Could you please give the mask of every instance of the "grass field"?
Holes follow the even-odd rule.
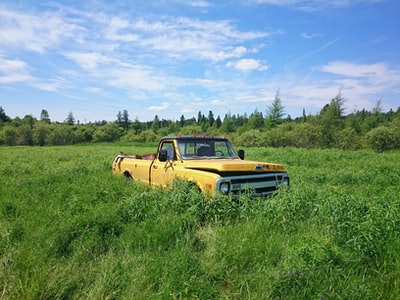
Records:
[[[291,174],[291,188],[271,198],[259,198],[249,195],[236,200],[220,197],[208,203],[198,193],[183,182],[178,182],[169,189],[153,189],[111,174],[111,161],[120,150],[133,154],[154,152],[154,144],[144,147],[112,144],[98,145],[54,147],[0,147],[0,299],[400,299],[400,152],[376,153],[369,151],[355,151],[254,148],[246,149],[246,158],[283,163]]]

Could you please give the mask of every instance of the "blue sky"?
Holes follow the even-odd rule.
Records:
[[[210,110],[223,118],[225,114],[250,114],[256,110],[265,114],[278,90],[286,113],[294,117],[301,116],[304,108],[307,114],[317,114],[340,90],[345,100],[346,114],[364,108],[371,111],[380,98],[383,111],[400,107],[400,2],[396,0],[212,0],[86,1],[69,1],[1,0],[0,5],[0,105],[10,117],[21,117],[30,114],[39,119],[41,109],[46,109],[52,121],[64,121],[70,111],[79,122],[102,120],[114,121],[118,112],[127,109],[131,121],[138,117],[140,121],[153,120],[156,114],[161,119],[178,120],[182,114],[186,118],[197,117],[198,110],[207,115]]]

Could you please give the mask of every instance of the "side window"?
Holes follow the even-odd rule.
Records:
[[[164,142],[161,149],[167,151],[168,160],[176,160],[176,157],[173,142]]]
[[[228,156],[230,155],[226,146],[225,142],[216,142],[215,145],[215,150],[217,155],[220,156]]]

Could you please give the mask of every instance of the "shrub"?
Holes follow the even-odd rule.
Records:
[[[372,149],[378,152],[394,149],[396,148],[396,142],[395,133],[393,129],[389,127],[385,126],[380,126],[371,130],[366,134],[366,138],[367,142]]]

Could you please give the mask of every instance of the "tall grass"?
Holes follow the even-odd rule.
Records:
[[[41,148],[0,147],[0,299],[396,299],[400,293],[400,152],[378,153],[367,151],[348,152],[333,150],[315,150],[259,148],[247,148],[247,159],[280,162],[288,168],[291,178],[291,187],[270,198],[258,198],[249,194],[237,199],[218,197],[210,203],[188,184],[179,181],[167,189],[151,189],[139,183],[130,182],[111,173],[111,161],[119,151],[142,154],[154,151],[154,147],[138,147],[134,149],[126,145],[94,145]]]

